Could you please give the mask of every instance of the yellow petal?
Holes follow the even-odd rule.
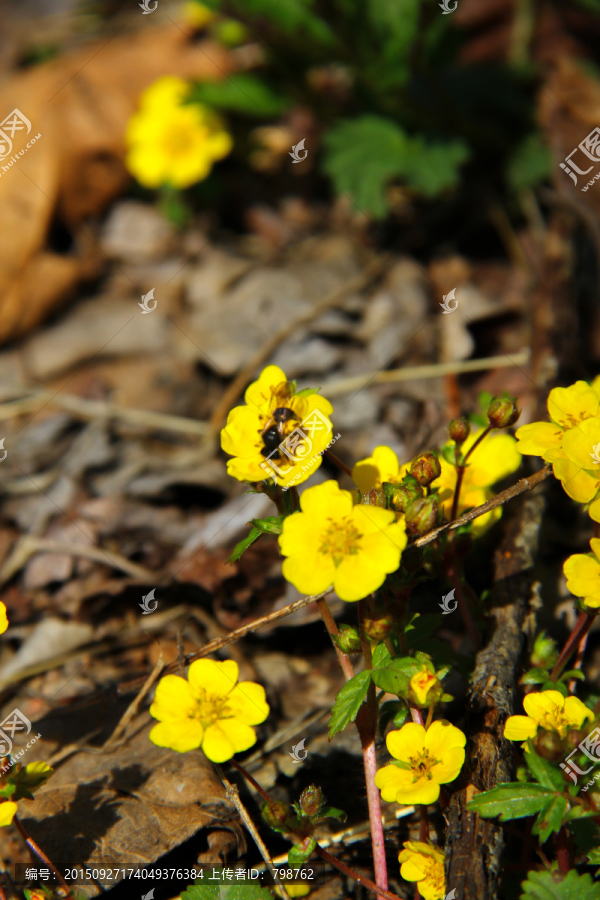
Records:
[[[442,784],[453,781],[459,774],[464,763],[465,757],[465,751],[463,747],[452,747],[445,750],[438,764],[433,765],[431,769],[431,776],[437,783]]]
[[[257,381],[252,383],[247,389],[245,393],[245,403],[263,415],[269,414],[269,405],[272,395],[272,389],[281,384],[287,381],[285,373],[277,366],[271,365],[263,369]]]
[[[563,433],[554,423],[544,422],[535,422],[520,427],[516,433],[518,451],[522,454],[543,456],[550,450],[558,450],[561,448]]]
[[[377,771],[375,779],[375,784],[381,793],[382,799],[388,802],[394,802],[398,791],[405,782],[405,779],[401,779],[400,774],[401,770],[393,765],[388,765]]]
[[[586,503],[593,499],[600,485],[599,481],[570,460],[566,459],[553,462],[553,470],[554,474],[561,482],[563,488],[570,497],[580,503]]]
[[[175,675],[167,675],[162,678],[157,686],[154,700],[150,707],[150,714],[159,720],[170,721],[184,719],[194,715],[197,710],[197,702],[190,686],[185,679]]]
[[[591,710],[582,703],[577,697],[570,696],[565,699],[564,712],[570,723],[579,728],[586,719],[594,719],[594,715]]]
[[[209,659],[200,659],[193,662],[189,668],[188,679],[193,691],[198,694],[204,691],[217,696],[227,696],[236,685],[239,673],[239,666],[233,659],[220,662]]]
[[[567,429],[571,428],[575,422],[579,422],[583,417],[595,416],[598,410],[599,400],[594,390],[585,381],[579,381],[566,388],[554,388],[550,393],[548,399],[548,410],[552,420]]]
[[[434,721],[427,730],[424,743],[429,752],[433,757],[440,758],[447,749],[456,748],[464,748],[466,743],[466,735],[460,730],[444,719]]]
[[[407,778],[398,788],[395,798],[396,802],[409,805],[416,804],[430,805],[438,800],[440,792],[440,786],[438,782],[425,778],[421,778],[416,781],[409,782]]]
[[[332,559],[328,556],[323,555],[323,559],[318,566],[307,566],[306,555],[299,553],[284,559],[282,566],[282,572],[285,579],[295,586],[299,592],[308,595],[315,595],[323,592],[333,584],[336,570]]]
[[[525,696],[523,703],[524,708],[529,717],[538,723],[544,722],[545,728],[564,708],[565,699],[561,693],[555,690],[548,690],[546,691],[531,693]]]
[[[262,685],[252,682],[240,682],[227,697],[227,710],[229,715],[248,725],[255,725],[264,722],[269,715],[270,709],[266,701],[265,691]]]
[[[179,752],[187,752],[201,746],[204,730],[199,720],[189,718],[176,721],[169,721],[161,722],[153,727],[149,734],[150,740],[158,746],[170,748]]]
[[[18,808],[17,803],[10,801],[5,801],[0,803],[0,827],[10,825]]]
[[[566,432],[563,438],[562,445],[564,451],[569,459],[582,468],[594,471],[600,467],[598,460],[600,456],[595,452],[596,447],[600,450],[600,418],[591,418],[580,423]]]
[[[600,563],[597,558],[581,554],[574,554],[567,559],[562,567],[567,580],[567,587],[570,592],[581,597],[598,595],[600,598]]]
[[[251,458],[261,449],[261,442],[260,437],[261,423],[257,412],[246,405],[233,408],[229,413],[225,428],[221,432],[221,445],[223,450],[230,455],[244,459]]]
[[[406,762],[413,756],[422,752],[426,745],[426,732],[424,726],[414,722],[410,722],[402,726],[399,730],[389,732],[386,737],[386,742],[387,748],[391,755],[397,759]]]
[[[351,492],[340,489],[338,483],[332,479],[321,484],[305,489],[300,500],[301,510],[308,515],[320,520],[341,518],[352,514],[353,506]]]
[[[256,743],[256,734],[253,728],[246,724],[235,719],[221,719],[207,727],[202,744],[202,750],[211,761],[221,763],[231,759],[234,754],[248,749]]]
[[[383,584],[386,576],[384,569],[376,565],[369,566],[364,564],[370,559],[367,555],[362,553],[357,555],[347,555],[335,569],[333,583],[335,591],[341,599],[347,602],[354,602],[364,598],[377,589]]]
[[[366,493],[373,488],[381,489],[382,481],[393,481],[398,479],[399,473],[399,463],[396,455],[387,445],[379,445],[373,452],[372,456],[357,463],[352,469],[352,479],[362,493]]]
[[[521,455],[517,448],[517,443],[511,435],[504,433],[499,434],[493,433],[485,438],[473,453],[469,460],[464,479],[465,488],[474,487],[486,487],[490,486],[518,469],[521,463]],[[462,449],[467,453],[470,444],[474,444],[481,430],[471,435],[464,444]]]
[[[524,741],[536,735],[538,729],[538,725],[536,721],[528,716],[516,715],[509,717],[505,725],[504,732],[504,737],[509,740],[520,741]]]
[[[0,601],[0,634],[5,632],[7,630],[9,623],[8,621],[6,607],[4,603]]]

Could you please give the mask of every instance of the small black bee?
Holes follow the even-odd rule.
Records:
[[[283,430],[284,424],[290,420],[298,418],[292,409],[285,407],[279,407],[274,410],[271,418],[267,421],[267,426],[261,434],[264,446],[261,450],[261,454],[266,457],[275,451],[286,436]],[[280,459],[280,454],[275,452],[274,457]],[[270,424],[273,420],[276,424]]]

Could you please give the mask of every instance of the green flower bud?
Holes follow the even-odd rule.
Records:
[[[333,640],[342,651],[347,654],[353,652],[361,651],[361,641],[359,632],[355,627],[343,623],[340,627],[340,633],[333,636]]]
[[[320,788],[313,784],[306,788],[302,793],[300,797],[300,805],[304,813],[309,817],[317,816],[324,802],[323,792]]]
[[[264,821],[271,827],[275,829],[282,829],[285,825],[287,819],[291,816],[292,812],[291,808],[285,803],[280,801],[273,800],[265,802],[261,808],[261,815]]]
[[[389,614],[383,613],[375,617],[365,617],[364,622],[364,627],[365,633],[369,639],[378,641],[383,640],[388,636],[394,625],[394,617]]]
[[[542,632],[536,637],[531,657],[531,666],[538,668],[551,669],[557,661],[559,654],[555,641],[544,632]]]
[[[584,740],[588,732],[577,729],[570,729],[565,738],[565,742],[570,750],[578,746],[580,742]]]
[[[383,487],[388,497],[388,504],[389,508],[398,512],[405,512],[410,503],[415,499],[423,496],[423,490],[415,481],[407,482],[403,482],[397,486],[384,481]]]
[[[433,494],[428,497],[413,500],[406,511],[406,524],[407,532],[412,535],[423,535],[434,529],[439,519],[439,500],[437,494]]]
[[[411,463],[409,471],[411,475],[415,478],[419,485],[424,486],[428,486],[433,481],[441,475],[441,466],[436,453],[432,451],[429,451],[420,455]]]
[[[510,426],[516,422],[520,415],[521,411],[517,409],[516,398],[506,397],[494,397],[488,408],[487,415],[490,425],[494,428],[505,428]]]
[[[463,443],[469,436],[471,428],[469,421],[465,418],[459,418],[451,421],[449,427],[449,437],[458,444]]]
[[[386,497],[384,491],[379,491],[375,489],[371,489],[367,494],[361,494],[360,505],[369,505],[386,508]]]
[[[540,729],[538,732],[535,745],[535,748],[538,754],[546,759],[556,761],[564,755],[564,745],[562,740],[556,732]]]

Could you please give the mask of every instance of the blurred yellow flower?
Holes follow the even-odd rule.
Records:
[[[283,576],[300,591],[307,594],[319,594],[332,585],[340,598],[346,601],[355,601],[363,598],[381,586],[387,574],[394,572],[399,567],[401,554],[407,542],[404,519],[397,522],[393,511],[371,506],[353,505],[351,492],[340,489],[336,481],[331,481],[306,489],[300,499],[301,510],[285,518],[279,542],[281,553],[288,558],[283,562]]]
[[[171,748],[181,753],[200,747],[210,760],[220,763],[232,758],[235,753],[249,749],[257,741],[253,726],[264,722],[269,714],[264,688],[253,682],[237,682],[239,671],[237,663],[231,660],[220,662],[202,658],[192,663],[188,672],[188,680],[176,675],[168,675],[162,678],[157,687],[154,701],[149,713],[160,721],[150,732],[150,739],[159,746]]]
[[[408,469],[409,464],[404,464],[401,468],[396,454],[387,445],[381,445],[375,448],[371,456],[356,463],[352,470],[352,479],[362,493],[366,495],[371,489],[382,490],[382,482],[389,482],[393,484],[399,483]]]
[[[563,570],[567,580],[567,588],[573,594],[584,599],[585,605],[592,608],[600,608],[600,539],[594,537],[590,542],[592,554],[575,554],[569,557],[564,563]]]
[[[216,13],[197,0],[188,0],[183,5],[183,13],[185,23],[190,25],[194,28],[198,29],[202,28],[215,19]]]
[[[133,115],[128,124],[125,137],[127,146],[126,163],[128,169],[143,186],[154,188],[169,185],[176,188],[184,188],[206,178],[215,162],[228,154],[233,146],[231,136],[225,131],[221,120],[213,111],[198,103],[183,104],[191,87],[181,79],[166,75],[141,94],[139,111]]]
[[[17,811],[18,807],[17,803],[12,801],[0,802],[0,827],[6,826],[12,823],[13,818]]]
[[[7,616],[7,612],[6,607],[4,603],[0,601],[0,634],[5,632],[7,630],[9,623]]]
[[[545,730],[557,732],[562,739],[570,728],[579,728],[586,719],[593,719],[595,715],[578,698],[571,696],[566,698],[558,691],[552,690],[526,694],[523,703],[527,716],[518,715],[509,717],[505,725],[504,735],[508,740],[523,741],[535,736],[539,727]]]
[[[286,487],[303,482],[318,469],[322,461],[322,453],[331,440],[332,428],[330,418],[333,408],[326,399],[316,394],[304,396],[295,393],[293,383],[287,382],[285,374],[279,367],[271,365],[263,370],[258,380],[249,386],[245,394],[246,406],[236,407],[230,411],[225,428],[221,431],[221,445],[224,451],[234,457],[227,464],[228,474],[241,481],[256,482],[275,477],[279,485]],[[285,440],[285,451],[279,446]]]
[[[418,841],[404,841],[403,849],[400,853],[398,859],[401,864],[400,876],[407,881],[417,882],[420,894],[423,900],[443,900],[445,893],[444,852],[430,844]]]
[[[515,439],[507,433],[493,433],[485,437],[469,458],[462,482],[458,508],[458,516],[467,509],[481,505],[493,496],[492,485],[517,470],[521,462],[521,455],[517,448]],[[431,488],[438,488],[441,505],[446,518],[450,517],[456,481],[456,468],[439,455],[442,471],[440,477],[431,483]],[[480,534],[501,517],[501,506],[475,519],[472,528],[474,535]],[[464,455],[469,451],[483,430],[479,429],[468,437],[460,447]]]
[[[413,722],[406,724],[399,730],[390,732],[386,737],[387,748],[392,756],[407,767],[402,769],[392,763],[377,771],[375,782],[385,801],[406,804],[432,804],[439,798],[440,784],[451,782],[457,777],[464,762],[466,737],[463,732],[445,720],[436,720],[427,730],[421,725]]]

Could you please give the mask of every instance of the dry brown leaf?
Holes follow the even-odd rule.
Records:
[[[4,171],[0,169],[0,204],[4,212],[0,221],[0,342],[27,333],[65,298],[80,280],[97,274],[104,259],[95,240],[84,227],[85,219],[100,213],[128,182],[129,176],[123,164],[125,126],[136,108],[140,93],[158,77],[168,74],[203,80],[219,79],[232,69],[226,49],[209,41],[193,42],[176,23],[92,43],[65,56],[18,74],[2,85],[2,119],[16,108],[31,122],[30,136],[16,132],[11,156],[22,151],[33,136],[42,136]],[[63,223],[75,238],[77,250],[68,254],[55,253],[47,243],[51,223],[57,220]],[[0,165],[6,165],[13,157],[7,157]]]

